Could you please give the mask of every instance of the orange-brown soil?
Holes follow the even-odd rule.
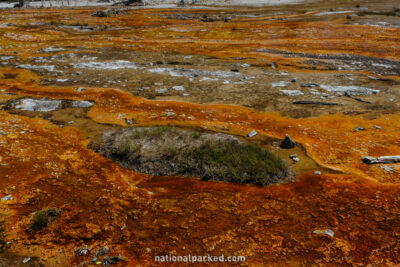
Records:
[[[122,254],[125,260],[115,266],[154,266],[154,255],[243,255],[248,258],[244,265],[297,266],[321,265],[325,266],[350,265],[396,266],[400,264],[400,164],[391,164],[392,172],[382,169],[380,165],[366,165],[360,161],[362,156],[400,155],[400,118],[396,101],[383,100],[390,108],[373,110],[359,103],[354,104],[359,115],[348,115],[323,109],[317,114],[308,106],[311,116],[283,117],[281,108],[254,110],[228,101],[204,105],[195,99],[191,102],[172,97],[170,101],[146,99],[116,85],[112,88],[87,87],[84,91],[76,92],[80,84],[63,86],[42,82],[54,74],[20,69],[17,64],[3,64],[0,71],[0,102],[4,110],[0,111],[0,193],[2,197],[10,194],[13,199],[0,201],[0,219],[5,222],[6,255],[37,257],[44,266],[71,266],[90,261],[91,257],[76,256],[73,250],[86,244],[94,251],[102,246],[109,245],[112,255]],[[346,24],[343,14],[315,19],[315,14],[328,7],[328,3],[309,7],[293,6],[287,15],[272,15],[282,8],[224,10],[234,17],[230,22],[206,22],[168,17],[176,15],[177,11],[148,9],[128,10],[127,14],[104,18],[91,17],[92,9],[73,9],[0,11],[0,22],[12,22],[14,26],[0,27],[1,56],[17,56],[22,63],[31,63],[33,57],[65,54],[67,52],[45,53],[41,50],[52,45],[93,54],[104,48],[214,56],[216,60],[254,64],[259,68],[267,68],[270,61],[276,61],[279,71],[287,71],[303,77],[309,73],[320,75],[351,73],[358,75],[374,74],[391,82],[379,81],[379,85],[390,91],[387,96],[397,97],[399,76],[395,73],[378,75],[379,69],[343,70],[328,70],[318,67],[313,69],[300,58],[268,53],[257,53],[257,49],[270,49],[311,54],[346,54],[399,62],[400,29],[393,27],[379,27],[354,23]],[[129,127],[127,120],[135,121],[135,125],[170,125],[193,127],[245,137],[252,129],[260,133],[255,139],[265,137],[281,138],[288,134],[305,149],[304,157],[313,162],[323,175],[316,175],[307,167],[297,169],[299,176],[296,182],[260,188],[223,183],[203,182],[196,178],[154,177],[124,169],[85,147],[105,127]],[[78,122],[62,128],[37,113],[27,114],[6,111],[9,101],[24,97],[95,101],[95,105],[84,114],[71,113]],[[48,227],[38,231],[30,230],[32,212],[51,207],[62,209],[61,215]],[[57,26],[77,23],[126,28],[86,32],[62,31]],[[199,13],[212,16],[223,11],[211,10],[186,10],[179,13],[194,16]],[[334,236],[312,234],[314,230],[332,229]],[[250,12],[259,15],[254,18],[235,17]],[[45,22],[41,29],[28,23]],[[371,7],[382,7],[372,0]],[[364,131],[353,131],[362,124]],[[62,119],[62,109],[55,115]]]

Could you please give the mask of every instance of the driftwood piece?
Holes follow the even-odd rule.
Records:
[[[347,92],[345,92],[344,96],[348,97],[354,100],[364,103],[371,104],[371,102],[355,97],[354,97],[350,94]]]
[[[319,105],[329,105],[331,106],[336,105],[340,105],[337,103],[329,102],[315,101],[299,100],[300,101],[295,101],[291,103],[294,104],[302,104]]]
[[[376,157],[371,157],[367,156],[362,158],[362,161],[367,164],[382,164],[399,163],[400,161],[400,156],[386,156]]]

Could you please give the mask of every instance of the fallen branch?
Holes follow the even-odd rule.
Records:
[[[328,102],[314,101],[298,100],[300,101],[295,101],[291,103],[294,104],[302,104],[319,105],[339,105],[338,103]]]
[[[344,96],[348,97],[354,100],[364,103],[371,104],[371,102],[364,100],[362,100],[362,99],[351,96],[348,92],[345,92]]]
[[[399,163],[400,161],[400,156],[384,156],[373,158],[375,157],[371,157],[367,156],[369,157],[363,157],[362,160],[364,163],[369,164],[382,164],[395,163]]]

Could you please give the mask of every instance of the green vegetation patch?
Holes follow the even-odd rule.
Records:
[[[201,171],[203,180],[226,181],[241,184],[253,184],[259,186],[263,186],[280,182],[280,178],[284,177],[288,167],[287,163],[270,152],[262,149],[254,145],[235,142],[230,143],[218,141],[214,143],[208,142],[199,147],[195,147],[190,150],[185,152],[186,164],[188,169],[180,170],[183,174],[192,169]]]
[[[31,229],[34,230],[40,230],[47,227],[49,225],[60,215],[60,210],[59,210],[55,208],[51,208],[49,209],[36,211],[33,215],[31,221]]]
[[[103,155],[119,163],[124,167],[152,175],[182,176],[199,177],[205,180],[233,182],[240,184],[250,184],[262,186],[284,182],[292,180],[293,174],[285,161],[270,152],[252,144],[245,143],[230,135],[222,134],[207,133],[170,127],[136,127],[105,134],[103,138],[104,144]]]

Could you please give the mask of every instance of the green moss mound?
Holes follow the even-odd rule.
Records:
[[[204,180],[221,181],[262,186],[280,183],[292,180],[293,174],[286,162],[272,153],[257,146],[243,142],[232,136],[224,134],[215,134],[181,129],[173,127],[138,127],[136,128],[126,129],[111,133],[107,133],[104,137],[104,150],[103,155],[119,163],[124,167],[153,175],[184,176],[199,177]]]

